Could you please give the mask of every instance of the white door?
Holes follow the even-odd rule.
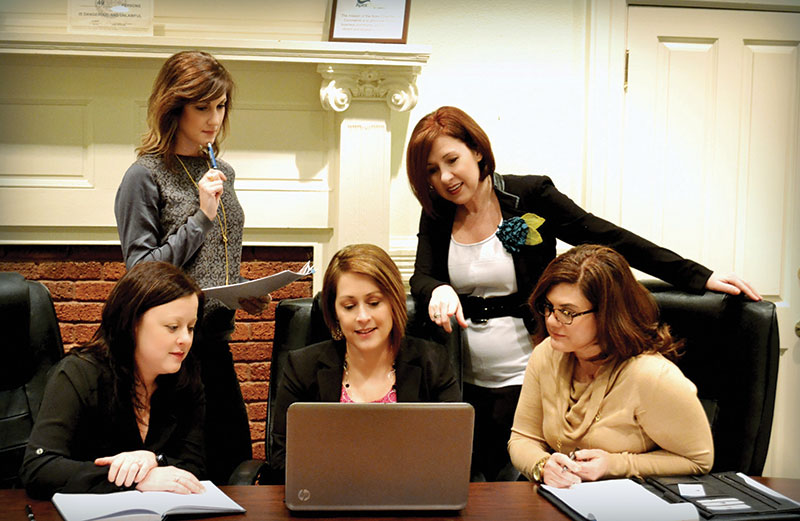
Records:
[[[800,182],[800,14],[747,11],[630,7],[628,21],[629,70],[625,109],[625,149],[619,195],[620,224],[718,271],[733,271],[750,281],[762,295],[777,304],[782,352],[773,432],[765,475],[800,478],[800,343],[793,327],[800,319]]]

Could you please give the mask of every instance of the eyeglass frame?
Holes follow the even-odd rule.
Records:
[[[593,313],[597,310],[593,308],[582,312],[572,312],[561,308],[557,309],[549,302],[543,301],[538,303],[535,307],[536,312],[543,316],[546,320],[551,314],[555,314],[556,320],[559,323],[566,326],[572,325],[576,317]],[[563,320],[569,320],[567,323],[558,317],[567,317]]]

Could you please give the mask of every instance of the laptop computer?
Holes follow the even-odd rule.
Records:
[[[392,404],[299,402],[290,405],[287,415],[285,504],[292,511],[459,510],[466,506],[469,486],[474,414],[472,406],[465,403],[398,403]]]

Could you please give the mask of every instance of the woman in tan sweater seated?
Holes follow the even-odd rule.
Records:
[[[528,363],[508,447],[512,462],[528,479],[558,487],[567,487],[582,481],[635,476],[707,473],[713,462],[713,441],[708,422],[696,394],[696,388],[668,358],[674,359],[681,344],[672,338],[667,327],[658,325],[658,309],[648,291],[636,281],[625,259],[609,247],[582,244],[555,258],[544,271],[529,301],[536,312],[538,343]]]

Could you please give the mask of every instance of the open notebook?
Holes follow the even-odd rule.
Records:
[[[287,417],[285,503],[290,510],[460,510],[466,506],[469,486],[474,410],[467,403],[406,403],[384,404],[296,403],[289,407]]]

